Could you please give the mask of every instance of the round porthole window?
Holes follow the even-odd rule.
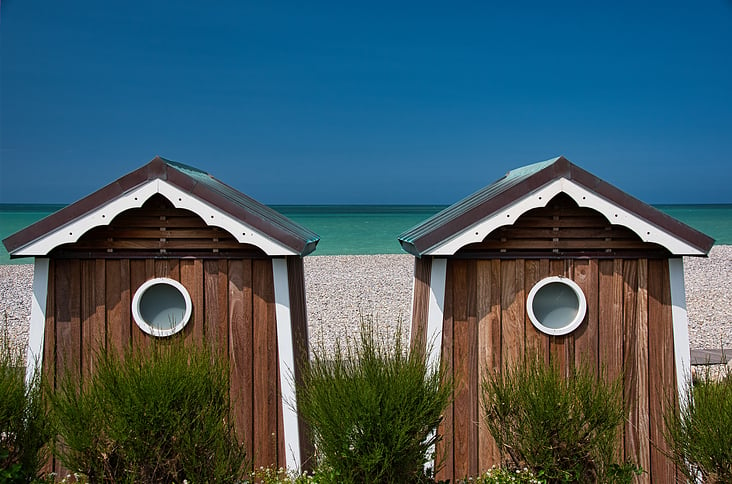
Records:
[[[572,280],[565,278],[554,276],[540,280],[530,291],[527,300],[527,313],[534,326],[542,332],[551,335],[562,335],[570,333],[580,325],[586,313],[586,299],[580,287]]]
[[[147,281],[140,286],[133,296],[132,305],[133,318],[138,326],[145,332],[153,336],[164,337],[172,335],[180,331],[187,324],[192,312],[192,304],[190,296],[184,286],[177,281],[167,278],[155,278]]]

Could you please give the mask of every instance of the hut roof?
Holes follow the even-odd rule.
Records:
[[[306,255],[314,250],[319,240],[317,235],[279,213],[216,179],[209,174],[196,168],[156,156],[152,161],[91,194],[3,240],[5,246],[12,257],[44,256],[59,245],[76,242],[82,234],[94,227],[109,224],[115,216],[127,209],[139,207],[154,194],[159,193],[167,198],[174,206],[194,211],[209,225],[215,225],[228,231],[240,242],[257,246],[269,255]]]
[[[451,255],[467,244],[481,241],[496,228],[511,224],[522,214],[531,209],[544,206],[557,194],[566,192],[580,207],[588,207],[600,212],[613,224],[624,226],[632,230],[644,241],[659,244],[675,255],[706,255],[712,247],[714,240],[600,179],[561,156],[556,158],[512,170],[500,179],[440,212],[400,235],[399,240],[404,250],[419,257],[423,255]]]

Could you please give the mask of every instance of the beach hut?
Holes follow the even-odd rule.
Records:
[[[304,285],[303,256],[315,250],[318,236],[258,202],[194,167],[156,157],[149,163],[2,241],[12,257],[35,257],[35,268],[28,354],[28,363],[40,362],[47,378],[58,380],[63,372],[76,371],[80,380],[93,370],[95,352],[101,344],[119,350],[125,347],[147,345],[155,338],[164,338],[180,332],[186,344],[207,344],[230,362],[230,391],[237,427],[254,465],[300,468],[311,449],[291,403],[295,401],[290,374],[297,376],[308,347]]]
[[[640,482],[675,482],[675,468],[665,454],[663,414],[685,387],[690,362],[682,256],[706,256],[714,241],[560,157],[509,171],[503,178],[442,211],[398,237],[403,249],[415,256],[411,347],[425,349],[428,342],[434,342],[429,358],[449,369],[458,384],[440,430],[445,438],[436,453],[446,459],[438,478],[452,480],[481,473],[500,461],[499,452],[481,418],[480,383],[486,372],[498,371],[530,350],[558,362],[564,372],[580,362],[589,362],[612,378],[622,375],[627,418],[621,444],[623,455],[647,470]]]

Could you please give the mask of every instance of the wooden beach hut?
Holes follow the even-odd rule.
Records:
[[[156,157],[151,162],[2,241],[12,257],[35,257],[35,268],[28,354],[28,363],[40,362],[45,375],[56,382],[67,371],[77,371],[79,380],[94,370],[94,355],[100,344],[119,349],[150,344],[151,340],[181,332],[186,344],[208,344],[231,363],[230,392],[238,429],[254,465],[299,468],[311,452],[295,411],[285,402],[295,402],[290,374],[297,374],[308,345],[302,257],[316,249],[318,236],[258,202],[194,167]]]
[[[500,461],[498,450],[482,420],[479,385],[486,372],[498,371],[530,350],[558,362],[565,371],[583,360],[606,370],[611,379],[623,374],[624,398],[628,418],[621,444],[623,455],[648,471],[638,481],[663,483],[675,481],[675,468],[664,453],[663,414],[684,388],[690,362],[682,256],[706,256],[714,241],[560,157],[510,171],[502,178],[399,236],[402,248],[415,256],[411,346],[423,349],[428,341],[435,342],[429,359],[449,369],[459,384],[440,430],[445,437],[437,452],[445,458],[445,465],[438,477],[445,480],[477,475]]]

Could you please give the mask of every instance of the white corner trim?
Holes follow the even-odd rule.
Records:
[[[60,245],[76,242],[85,233],[92,228],[109,224],[119,213],[132,208],[138,208],[153,195],[158,193],[166,197],[175,207],[191,210],[202,218],[207,225],[221,227],[235,237],[238,242],[254,245],[270,256],[297,255],[291,249],[287,248],[242,222],[219,210],[164,180],[155,179],[124,193],[118,197],[13,252],[14,256],[25,256],[46,255],[52,250]]]
[[[298,417],[295,407],[296,403],[296,396],[293,378],[286,378],[287,374],[293,375],[295,366],[294,357],[294,349],[292,333],[287,262],[285,258],[276,258],[272,259],[273,269],[279,362],[280,384],[282,395],[280,404],[282,405],[286,460],[288,470],[300,470],[300,447]]]
[[[446,279],[446,272],[447,258],[433,258],[431,265],[429,304],[427,318],[427,330],[426,347],[428,351],[428,368],[431,370],[439,370],[441,362],[442,340],[442,334],[444,314],[444,306]],[[425,462],[425,469],[431,468],[434,471],[436,465],[435,460],[436,457]],[[434,444],[428,449],[428,453],[435,455],[435,447]]]
[[[543,207],[556,195],[563,192],[570,196],[579,206],[593,209],[604,215],[611,224],[624,226],[636,233],[643,241],[656,243],[668,249],[672,254],[695,255],[707,255],[698,249],[687,244],[676,237],[572,181],[565,178],[560,178],[527,195],[489,217],[476,223],[442,243],[426,251],[426,255],[452,255],[465,245],[480,242],[490,233],[501,226],[511,225],[522,215],[531,209]]]
[[[669,269],[673,327],[674,347],[677,386],[679,398],[679,404],[682,410],[687,403],[686,398],[688,391],[688,384],[691,373],[690,342],[689,340],[688,321],[685,297],[685,287],[683,265],[683,258],[669,258]]]
[[[49,258],[36,258],[34,264],[34,274],[32,300],[26,361],[26,382],[30,383],[35,373],[36,369],[41,370],[42,366],[46,312],[48,284]]]
[[[427,333],[426,345],[429,350],[428,363],[431,368],[438,369],[441,361],[442,337],[446,276],[446,271],[447,259],[443,258],[433,258],[431,267],[429,303],[428,310]]]

